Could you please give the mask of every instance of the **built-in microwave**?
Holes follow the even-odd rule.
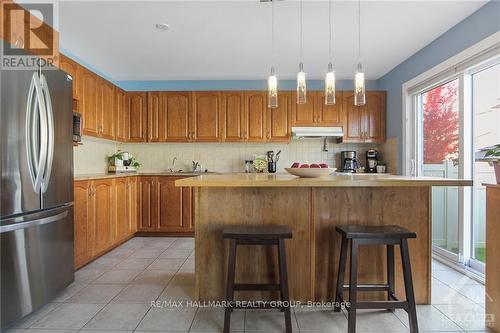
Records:
[[[82,132],[81,114],[77,112],[73,112],[73,142],[81,142]]]

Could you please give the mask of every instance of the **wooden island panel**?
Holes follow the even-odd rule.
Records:
[[[500,184],[484,184],[486,187],[486,194],[487,198],[486,209],[486,270],[485,274],[486,282],[485,290],[486,294],[485,300],[486,312],[486,323],[489,328],[496,332],[500,332],[500,285],[499,281],[500,271],[500,242],[498,241],[500,237]]]
[[[420,304],[430,303],[430,257],[431,253],[430,234],[430,187],[363,187],[345,188],[285,187],[195,187],[196,202],[195,211],[196,228],[195,232],[196,298],[200,300],[223,300],[226,280],[228,244],[222,238],[223,226],[235,224],[287,224],[293,229],[293,239],[286,241],[290,291],[291,299],[303,301],[318,300],[333,300],[333,292],[337,274],[341,238],[335,233],[335,226],[339,224],[354,223],[376,225],[400,225],[416,232],[417,240],[409,240],[416,300]],[[271,251],[240,246],[237,255],[236,280],[240,283],[277,281],[277,265],[271,265],[271,260],[277,261],[274,248],[271,256],[266,256]],[[359,282],[383,282],[385,278],[385,249],[381,246],[375,251],[370,247],[361,249]],[[396,259],[397,295],[404,299],[400,258],[397,250]],[[237,292],[234,296],[240,299],[265,299],[271,295]]]

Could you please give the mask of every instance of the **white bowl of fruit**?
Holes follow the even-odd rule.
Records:
[[[317,163],[309,164],[301,164],[295,161],[290,168],[285,168],[286,171],[291,174],[299,177],[308,178],[314,178],[325,177],[331,174],[336,171],[336,168],[331,168],[325,163],[315,164]]]

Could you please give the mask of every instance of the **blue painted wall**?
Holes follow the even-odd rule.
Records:
[[[473,45],[494,33],[500,30],[500,1],[494,0],[488,3],[409,58],[378,80],[378,87],[382,90],[387,90],[387,137],[398,137],[399,141],[399,160],[398,171],[401,172],[402,152],[402,146],[401,142],[402,134],[402,84],[431,68],[439,64],[467,48]]]
[[[195,81],[173,80],[171,81],[116,81],[118,86],[127,91],[187,91],[194,90],[198,91],[211,90],[267,90],[267,80],[205,80]],[[296,90],[296,81],[292,80],[282,80],[278,81],[278,90]],[[324,81],[318,80],[307,80],[307,86],[309,90],[324,90]],[[353,80],[338,80],[336,84],[338,90],[353,90]],[[367,81],[367,89],[372,90],[378,89],[377,81]]]

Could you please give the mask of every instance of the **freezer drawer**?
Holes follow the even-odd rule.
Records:
[[[73,206],[63,208],[41,213],[40,217],[14,224],[8,224],[2,223],[0,237],[1,253],[1,328],[6,327],[18,319],[39,308],[51,300],[74,280],[73,251]]]

